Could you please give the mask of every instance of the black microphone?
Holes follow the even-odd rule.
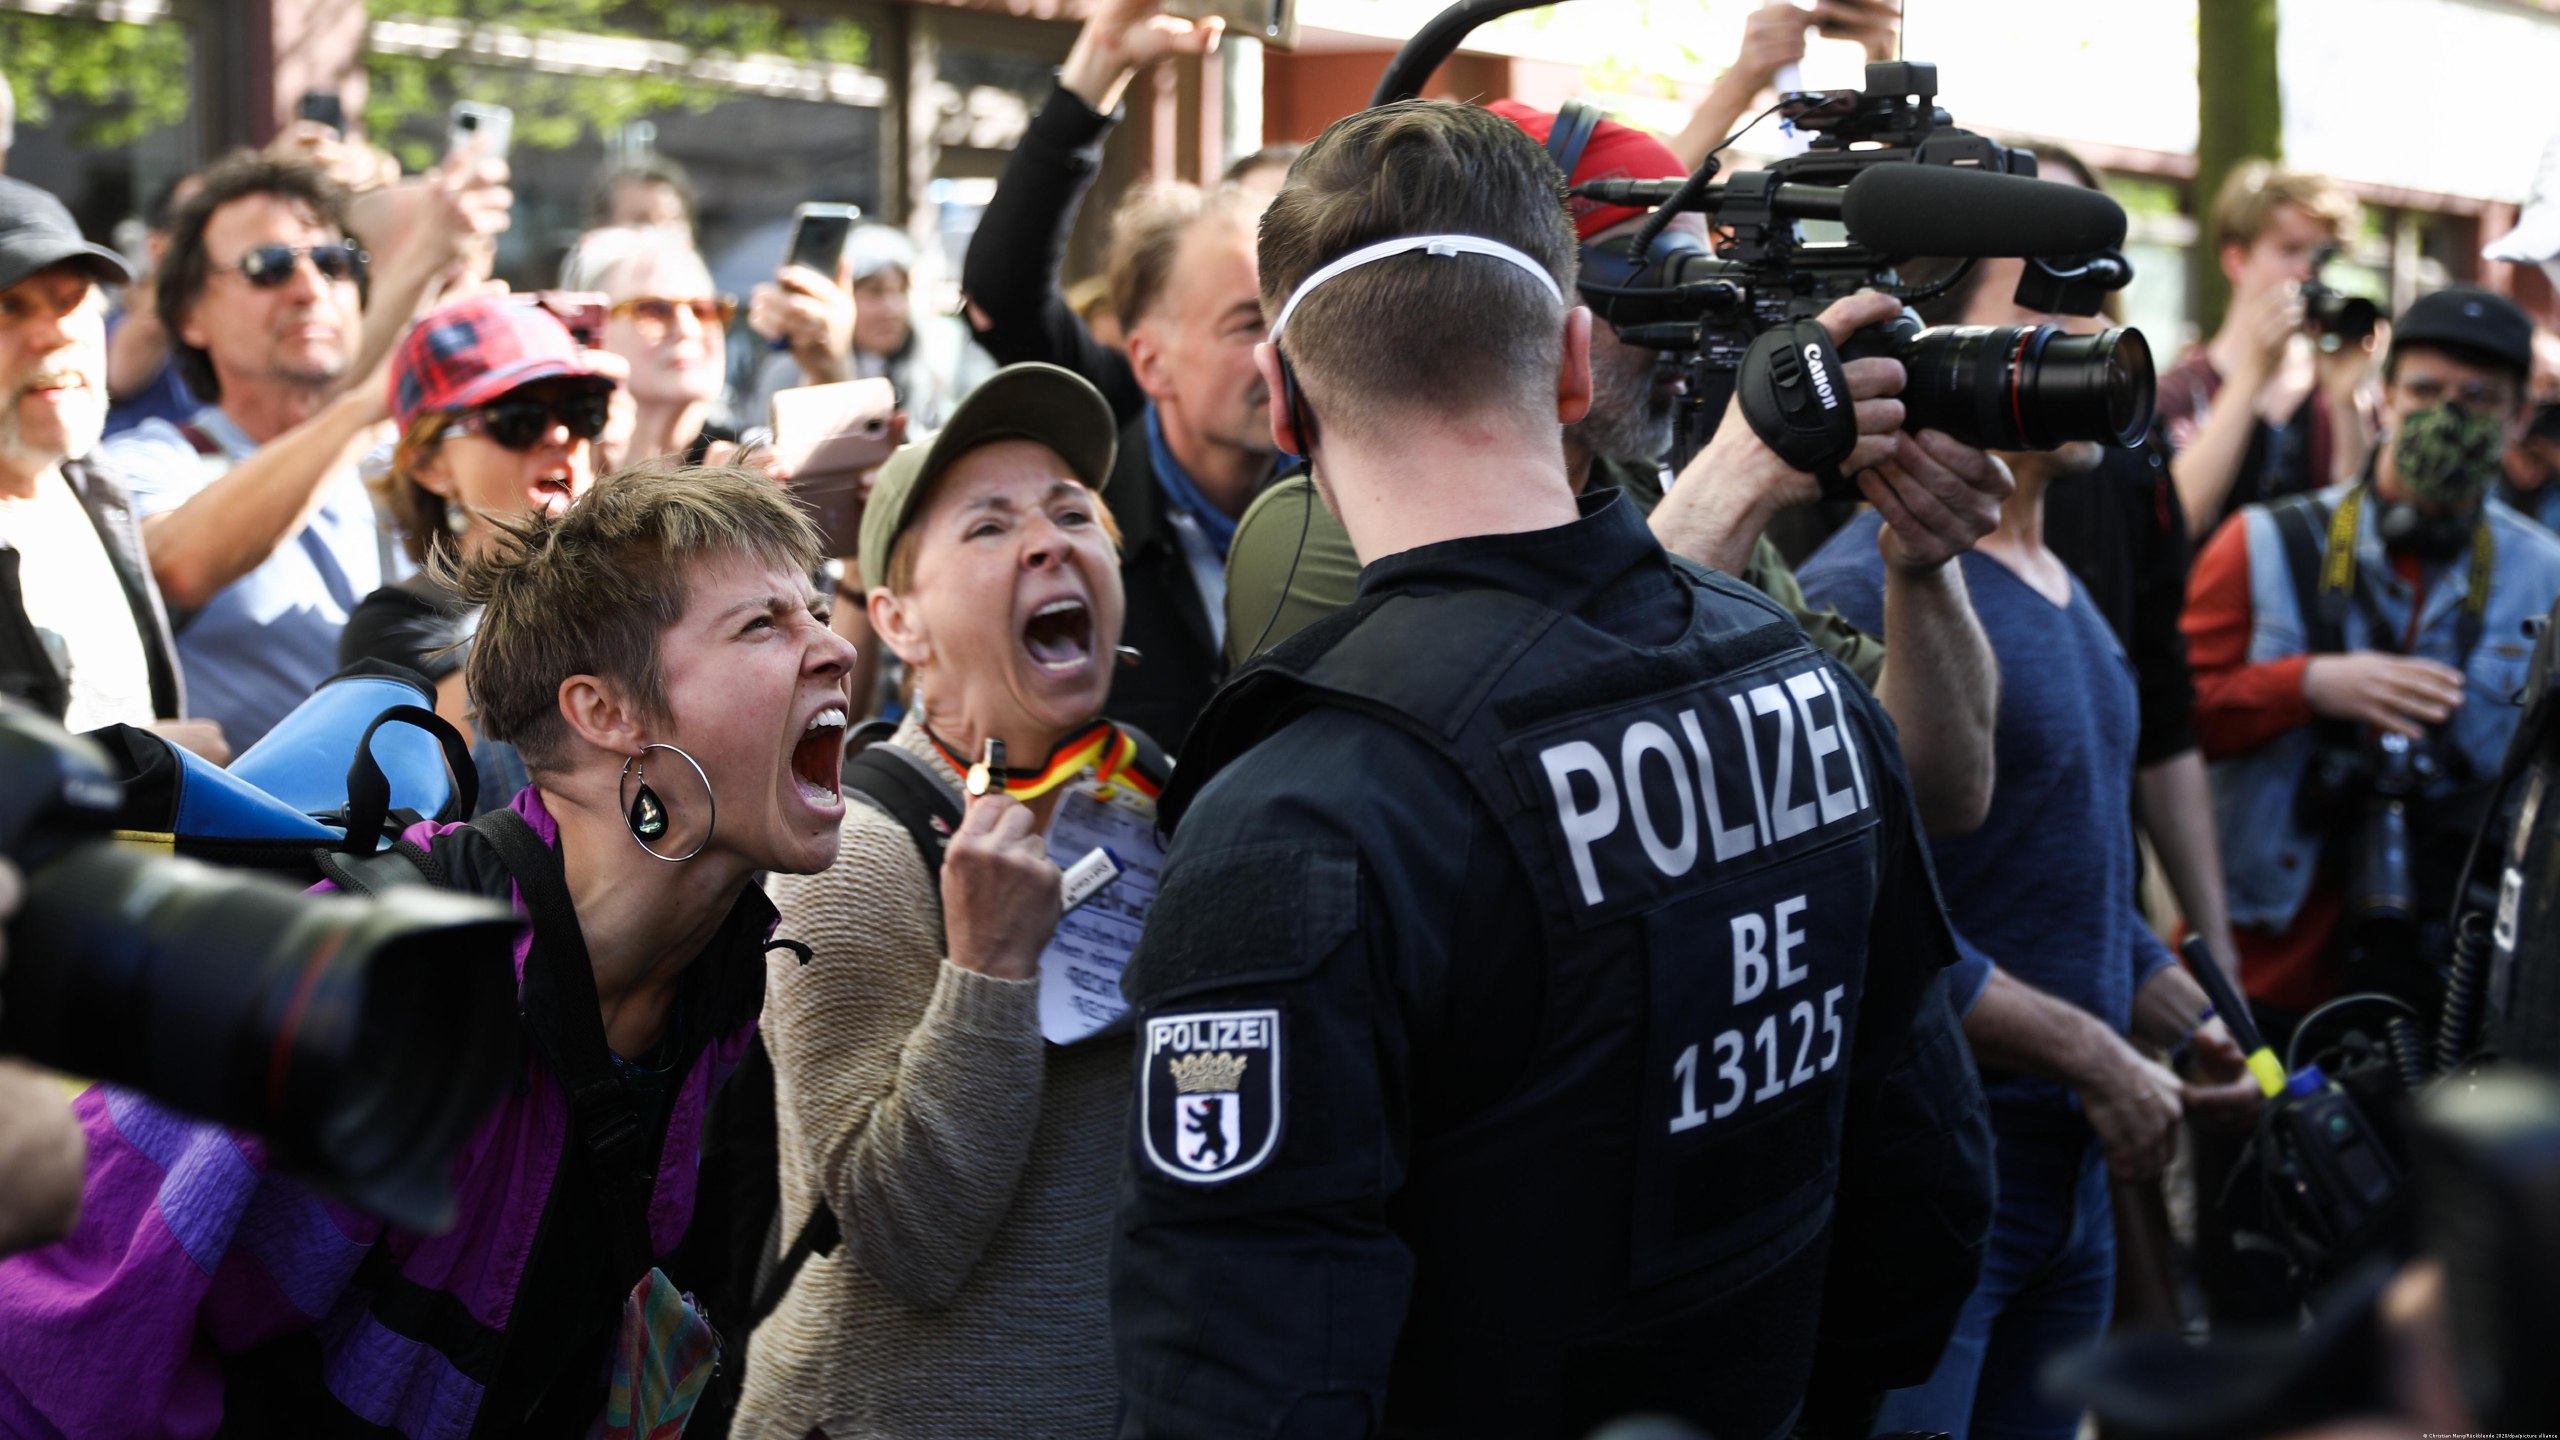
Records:
[[[1851,179],[1839,214],[1855,243],[1869,250],[1890,256],[1933,257],[2073,256],[2118,248],[2127,232],[2123,208],[2103,193],[2057,182],[1937,164],[1899,163],[1872,166]]]

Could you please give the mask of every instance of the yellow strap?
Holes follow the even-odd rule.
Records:
[[[2360,486],[2345,497],[2333,514],[2321,571],[2320,589],[2325,593],[2351,594],[2354,586],[2354,546],[2365,490]],[[2484,615],[2488,606],[2494,569],[2494,543],[2490,523],[2484,510],[2473,533],[2465,607],[2474,615]]]
[[[2262,1047],[2249,1055],[2246,1062],[2250,1071],[2257,1080],[2263,1093],[2271,1098],[2282,1092],[2286,1082],[2286,1073],[2282,1064],[2271,1049]]]
[[[2466,608],[2476,615],[2485,614],[2489,599],[2494,559],[2494,542],[2485,510],[2474,532]]]

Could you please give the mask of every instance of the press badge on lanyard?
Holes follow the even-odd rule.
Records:
[[[1868,945],[1879,823],[1876,777],[1832,667],[1797,652],[1710,685],[1589,714],[1520,735],[1509,745],[1551,845],[1561,902],[1579,930],[1630,922],[1641,931],[1648,980],[1644,1076],[1637,1095],[1635,1282],[1650,1283],[1727,1256],[1812,1212],[1836,1163],[1839,1114]]]
[[[1121,994],[1120,979],[1154,900],[1163,859],[1151,806],[1125,788],[1084,780],[1066,790],[1054,814],[1047,839],[1050,858],[1067,871],[1101,848],[1120,869],[1117,877],[1062,917],[1053,938],[1040,956],[1038,1001],[1042,1033],[1050,1043],[1069,1044],[1125,1028],[1131,1009]]]

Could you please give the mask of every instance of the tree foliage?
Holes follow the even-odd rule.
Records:
[[[456,23],[466,32],[462,45],[442,55],[368,53],[367,130],[414,168],[433,162],[435,142],[401,134],[402,121],[442,113],[455,98],[508,104],[515,114],[513,144],[526,149],[568,149],[586,136],[606,138],[631,121],[676,110],[701,112],[735,96],[732,90],[697,80],[672,67],[644,73],[567,74],[492,65],[474,58],[475,37],[546,32],[638,38],[677,45],[699,58],[769,55],[800,62],[864,65],[872,58],[872,36],[853,20],[797,20],[770,6],[741,3],[691,5],[672,0],[398,0],[396,7],[376,0],[373,18]]]
[[[2278,0],[2200,0],[2197,17],[2199,121],[2194,206],[2203,233],[2192,253],[2197,316],[2207,334],[2217,327],[2229,298],[2228,283],[2219,263],[2219,236],[2211,233],[2211,208],[2228,173],[2250,158],[2280,159],[2282,151],[2282,95],[2278,71]]]
[[[21,123],[32,127],[50,124],[57,106],[69,102],[90,110],[73,138],[79,146],[101,148],[122,147],[151,131],[184,120],[191,102],[187,80],[190,52],[184,27],[174,22],[147,24],[111,22],[77,10],[43,15],[0,9],[0,64],[5,66]]]

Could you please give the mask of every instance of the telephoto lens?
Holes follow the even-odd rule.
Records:
[[[1977,448],[2015,451],[2044,450],[2080,440],[2132,446],[2150,429],[2155,407],[2155,375],[2150,349],[2138,329],[2113,328],[2083,337],[2054,326],[1923,327],[1908,311],[1896,320],[1855,335],[1842,353],[1849,357],[1881,355],[1900,360],[1905,367],[1905,430],[1936,429]]]
[[[305,893],[279,882],[92,837],[111,814],[116,785],[102,753],[25,709],[0,707],[0,851],[27,872],[24,905],[7,927],[7,967],[0,971],[0,1050],[76,1075],[131,1087],[172,1108],[259,1136],[276,1165],[406,1228],[432,1232],[451,1224],[451,1160],[515,1077],[520,1055],[512,955],[523,922],[504,903],[418,886],[392,888],[376,899]]]

